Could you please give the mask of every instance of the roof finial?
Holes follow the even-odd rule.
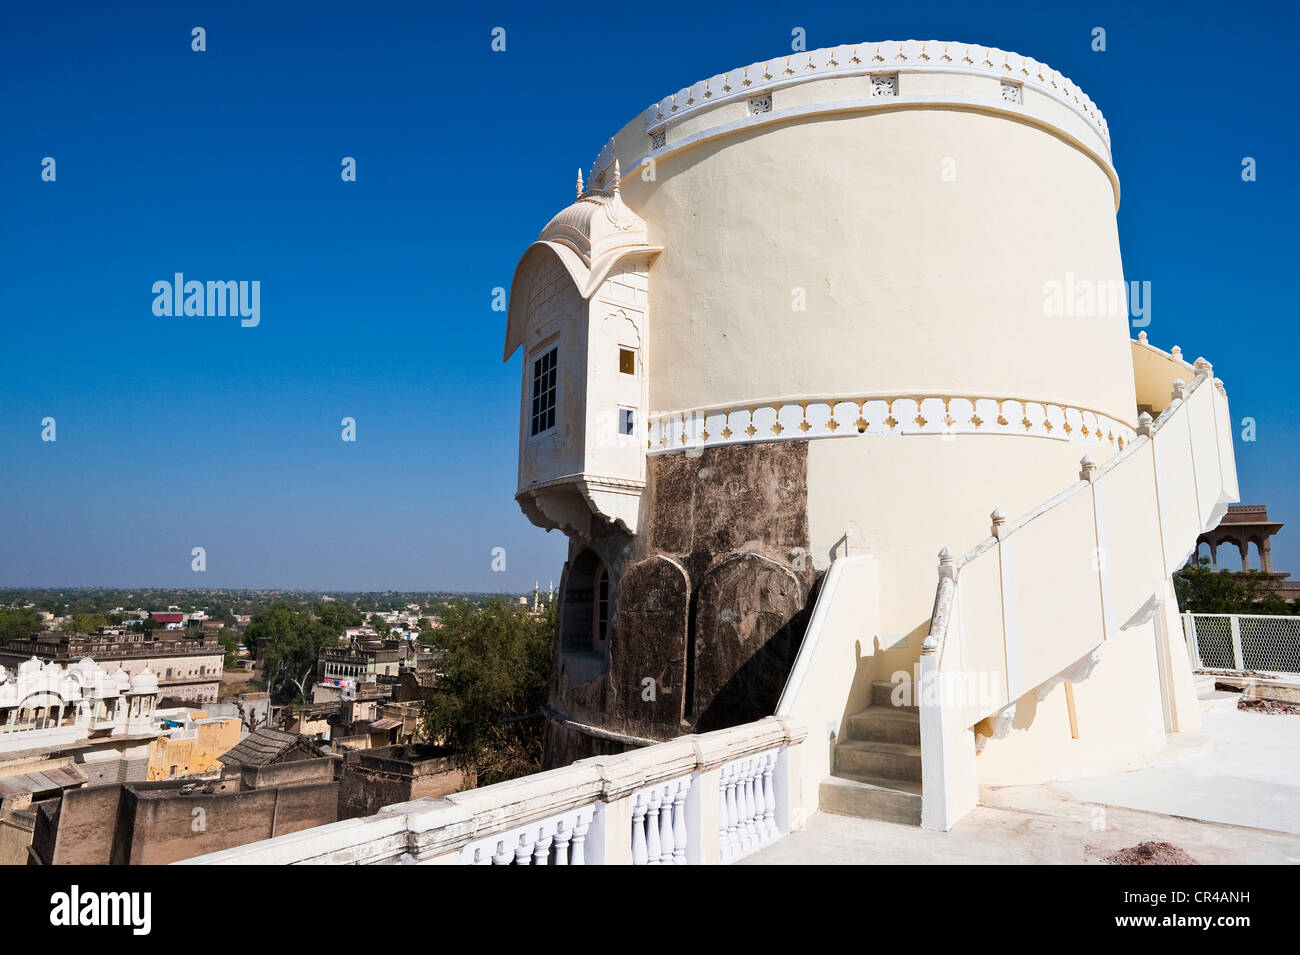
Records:
[[[621,176],[619,161],[615,158],[613,176],[613,192],[615,196],[620,196]]]
[[[577,198],[581,198],[584,192],[584,182],[580,166],[577,173],[576,190]]]

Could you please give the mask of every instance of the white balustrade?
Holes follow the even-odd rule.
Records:
[[[597,803],[474,840],[461,850],[459,860],[464,865],[588,865],[588,848],[594,836],[593,829],[599,830],[604,825],[604,803]]]
[[[769,717],[752,723],[578,762],[561,768],[438,798],[428,797],[385,809],[374,816],[334,823],[199,857],[186,864],[269,864],[339,862],[351,864],[582,865],[693,865],[729,862],[770,843],[803,824],[797,803],[792,805],[789,754],[808,737],[802,722]]]
[[[690,837],[687,819],[687,804],[695,782],[695,776],[686,776],[637,790],[632,796],[631,852],[633,865],[687,864]]]
[[[721,767],[719,779],[719,853],[721,863],[731,862],[775,840],[780,835],[776,819],[777,804],[774,780],[778,751],[773,749],[726,763]]]

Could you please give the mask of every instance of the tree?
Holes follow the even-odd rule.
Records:
[[[307,692],[321,649],[335,641],[336,637],[307,610],[297,610],[284,602],[277,602],[266,611],[257,615],[247,628],[246,642],[253,645],[264,638],[266,642],[263,658],[266,689],[274,694],[306,702]]]
[[[227,671],[234,668],[237,657],[238,640],[230,628],[222,628],[218,633],[218,640],[225,651],[223,666]]]
[[[71,632],[92,634],[96,633],[99,627],[108,626],[109,622],[108,617],[102,614],[82,613],[75,613],[72,617],[72,623]]]
[[[250,734],[266,723],[265,713],[259,714],[256,707],[252,704],[239,699],[235,704],[236,709],[241,718],[241,722],[247,729]]]
[[[6,609],[0,611],[0,646],[4,646],[14,639],[26,639],[42,629],[42,620],[37,611],[33,609]]]
[[[483,785],[536,772],[541,768],[543,722],[541,710],[547,700],[556,620],[550,607],[543,617],[532,617],[523,609],[499,597],[477,608],[465,603],[451,605],[443,611],[439,642],[446,654],[440,662],[437,692],[426,704],[423,718],[426,737],[454,749],[453,761]]]
[[[1184,612],[1212,614],[1271,614],[1284,615],[1294,612],[1294,608],[1272,590],[1267,576],[1257,571],[1235,572],[1211,570],[1209,558],[1203,557],[1195,563],[1190,562],[1173,575],[1180,610]]]
[[[360,626],[363,619],[361,613],[353,607],[338,601],[322,601],[315,605],[314,612],[318,621],[336,637],[341,636],[346,628]]]

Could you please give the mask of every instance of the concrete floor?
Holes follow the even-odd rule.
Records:
[[[1206,744],[1195,748],[1175,747],[1168,761],[1141,770],[1041,786],[985,788],[981,793],[981,804],[948,833],[822,813],[814,814],[806,828],[747,858],[738,864],[1002,864],[1007,863],[1096,864],[1115,851],[1149,841],[1172,842],[1201,864],[1300,864],[1300,717],[1233,712],[1205,714]]]
[[[1057,787],[1074,799],[1228,824],[1300,834],[1300,715],[1266,715],[1233,710],[1202,714],[1208,744],[1174,760],[1135,771],[1058,783]]]

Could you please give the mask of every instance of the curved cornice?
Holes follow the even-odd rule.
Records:
[[[1119,182],[1111,161],[1109,128],[1100,110],[1073,81],[1040,61],[1011,52],[984,46],[949,42],[908,40],[836,46],[762,61],[694,83],[650,106],[644,114],[648,150],[642,157],[623,156],[624,175],[632,177],[646,162],[747,127],[815,114],[925,107],[973,110],[1029,123],[1052,132],[1092,157],[1112,181],[1118,208]],[[679,140],[669,141],[666,132],[688,117],[697,116],[716,107],[810,81],[889,73],[910,74],[927,73],[971,75],[1004,80],[1038,93],[1071,112],[1097,135],[1099,142],[1084,142],[1078,133],[1019,96],[1019,102],[959,94],[910,94],[904,81],[898,96],[874,98],[831,98],[825,102],[766,112],[700,129]],[[613,140],[606,143],[590,169],[592,182],[603,182],[616,158]]]
[[[1066,106],[1091,124],[1110,149],[1109,129],[1101,112],[1078,86],[1058,71],[1032,58],[990,47],[949,42],[908,40],[837,46],[755,63],[693,84],[656,103],[646,111],[647,132],[652,133],[675,120],[707,108],[809,80],[885,72],[931,72],[973,74],[1012,80],[1046,95]]]

